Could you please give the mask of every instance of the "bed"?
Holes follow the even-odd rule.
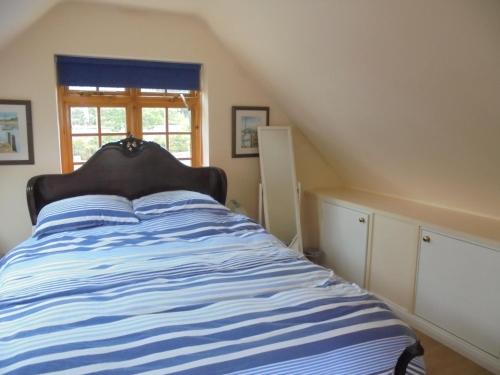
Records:
[[[71,174],[36,176],[29,181],[27,191],[28,205],[33,225],[44,206],[67,198],[92,194],[118,195],[132,200],[153,193],[182,190],[196,192],[206,197],[207,204],[188,207],[135,223],[69,230],[27,240],[6,254],[0,261],[0,374],[82,374],[171,374],[425,374],[422,348],[413,331],[395,316],[385,304],[367,292],[338,278],[332,271],[313,264],[295,251],[287,248],[255,222],[224,207],[227,182],[223,170],[214,167],[192,168],[183,165],[158,145],[131,138],[104,146],[79,169]]]

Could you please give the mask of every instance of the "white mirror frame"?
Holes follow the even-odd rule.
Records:
[[[303,251],[301,227],[300,206],[299,193],[300,195],[299,186],[296,176],[295,161],[292,133],[291,127],[287,126],[267,126],[267,127],[258,127],[258,140],[262,139],[262,132],[281,131],[286,131],[288,140],[289,151],[292,182],[294,194],[294,200],[293,204],[295,208],[296,235],[291,241],[285,245],[302,253]],[[267,188],[267,178],[264,172],[263,158],[259,157],[262,185],[262,201],[264,208],[264,218],[266,230],[272,233],[269,216],[269,209]]]

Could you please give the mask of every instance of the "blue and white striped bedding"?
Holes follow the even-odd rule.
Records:
[[[131,202],[126,198],[120,196],[110,195],[85,195],[83,196],[73,197],[53,202],[43,207],[39,213],[37,223],[34,234],[35,237],[41,237],[53,233],[97,226],[106,225],[135,224],[140,220],[134,215]]]
[[[196,192],[183,190],[175,190],[173,191],[166,191],[152,194],[136,199],[132,202],[135,215],[142,220],[146,220],[161,215],[165,215],[176,211],[190,209],[196,209],[200,208],[218,210],[228,210],[226,207],[220,204],[210,196]]]
[[[31,238],[7,254],[0,262],[0,374],[7,374],[138,374],[330,374],[390,374],[404,348],[415,342],[414,333],[380,301],[354,285],[345,283],[328,270],[310,263],[247,218],[227,211],[198,208],[194,210],[183,210],[135,224],[97,227],[54,234],[39,239]],[[424,372],[422,359],[412,360],[408,373],[419,374]]]

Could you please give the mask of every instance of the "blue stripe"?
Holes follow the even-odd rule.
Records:
[[[264,317],[278,316],[287,313],[323,306],[337,302],[336,299],[327,299],[307,303],[292,307],[286,307],[271,311],[244,314],[232,317],[185,325],[167,325],[133,334],[129,334],[109,339],[97,340],[47,347],[42,350],[28,351],[4,361],[0,361],[0,367],[5,367],[11,364],[31,357],[74,350],[89,347],[105,347],[112,344],[138,341],[144,338],[162,335],[167,333],[180,332],[187,330],[207,329]],[[303,322],[321,321],[323,319],[329,319],[339,315],[339,313],[351,313],[373,307],[380,307],[380,302],[375,301],[371,304],[347,308],[340,307],[321,312],[284,320],[272,324],[264,323],[245,327],[220,334],[203,336],[208,340],[217,336],[222,339],[227,335],[239,335],[243,337],[248,336],[253,330],[256,334],[269,330],[278,329],[285,325],[291,325]],[[129,316],[115,316],[78,322],[79,327],[105,324],[127,318]],[[69,326],[57,326],[45,327],[37,332],[32,332],[33,335],[54,332],[53,330],[75,328]],[[173,309],[157,313],[165,313],[177,311],[179,309]],[[388,312],[384,312],[381,316],[388,317]],[[351,321],[347,321],[342,325],[346,326]],[[196,306],[202,308],[208,305]],[[371,319],[375,321],[375,314]]]
[[[178,207],[182,207],[186,205],[206,205],[213,206],[219,209],[226,210],[228,209],[212,200],[204,199],[187,199],[174,202],[164,202],[160,203],[150,202],[143,203],[139,205],[134,206],[134,211],[137,213],[145,213],[143,212],[155,209],[164,209],[166,212],[170,209]]]
[[[48,222],[65,219],[85,217],[86,216],[109,216],[113,217],[134,218],[134,215],[129,211],[122,211],[110,209],[80,209],[82,210],[51,215],[50,217],[45,217],[38,221],[37,225],[39,226]]]
[[[123,219],[127,219],[127,223],[139,223],[138,218],[134,215],[131,202],[125,198],[116,196],[94,195],[87,195],[78,197],[68,198],[51,203],[43,207],[38,216],[34,236],[39,238],[50,234],[86,228],[96,226],[105,225],[124,224]],[[91,220],[87,216],[94,216]]]

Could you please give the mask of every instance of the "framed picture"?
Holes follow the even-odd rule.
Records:
[[[269,107],[260,107],[232,106],[232,157],[255,157],[259,155],[258,150],[258,141],[257,128],[261,126],[269,126]]]
[[[32,128],[31,109],[31,102],[20,100],[0,100],[0,165],[17,164],[34,164]]]

